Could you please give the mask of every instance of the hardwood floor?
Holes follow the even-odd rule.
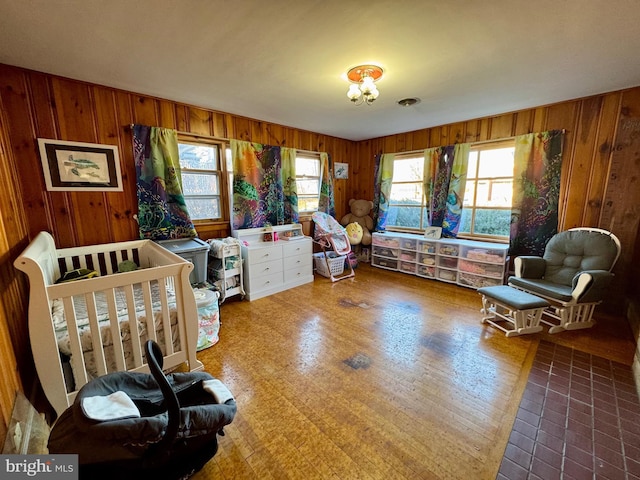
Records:
[[[635,346],[623,319],[608,318],[589,330],[506,338],[503,333],[480,323],[480,297],[474,290],[361,265],[354,278],[334,283],[320,275],[310,284],[252,302],[228,300],[221,307],[220,343],[198,354],[208,372],[223,381],[235,395],[239,412],[221,440],[218,454],[193,478],[252,479],[420,479],[443,478],[495,479],[540,338],[630,364]]]

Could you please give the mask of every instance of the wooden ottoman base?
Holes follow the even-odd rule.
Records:
[[[550,304],[546,300],[506,285],[499,286],[484,287],[477,290],[482,297],[482,306],[481,313],[483,314],[482,323],[487,323],[506,333],[506,337],[542,332],[540,321],[542,313]]]

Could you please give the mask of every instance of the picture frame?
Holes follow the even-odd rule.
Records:
[[[38,143],[47,191],[123,191],[119,156],[117,146],[99,144],[76,142],[39,138]]]
[[[437,227],[431,226],[433,227],[426,227],[424,233],[424,237],[427,239],[440,239],[441,237],[442,231],[442,227]]]
[[[349,164],[347,163],[341,163],[337,162],[335,163],[334,164],[334,179],[348,179]]]

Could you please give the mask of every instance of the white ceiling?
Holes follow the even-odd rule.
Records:
[[[0,0],[0,62],[352,140],[360,140],[518,110],[640,85],[640,5],[638,0],[331,0],[163,0]],[[353,106],[346,97],[348,84],[344,77],[349,68],[362,63],[376,63],[386,70],[378,85],[380,96],[372,106]],[[420,97],[421,104],[402,108],[395,102],[406,97]]]

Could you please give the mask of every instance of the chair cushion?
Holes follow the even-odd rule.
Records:
[[[603,233],[577,230],[560,232],[550,239],[545,249],[544,258],[547,264],[544,277],[546,281],[561,285],[572,286],[572,280],[577,273],[586,270],[609,270],[617,257],[617,246],[611,237]]]
[[[512,276],[508,280],[508,284],[525,290],[535,295],[539,295],[552,298],[562,302],[568,302],[572,300],[572,289],[571,284],[568,286],[555,283],[546,280],[536,279],[529,279]]]

